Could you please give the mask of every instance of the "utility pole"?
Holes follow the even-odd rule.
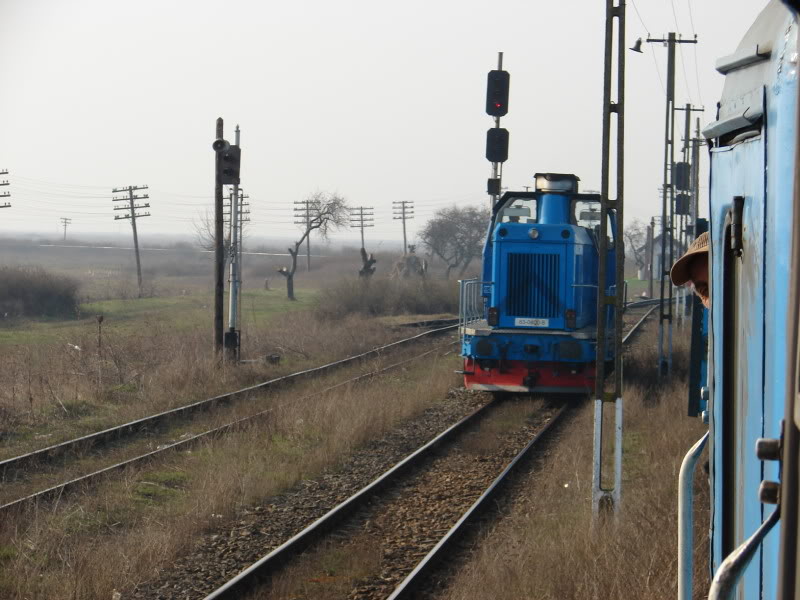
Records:
[[[128,206],[123,206],[115,207],[114,210],[121,210],[130,211],[123,215],[115,215],[115,220],[126,219],[130,219],[132,227],[135,253],[137,271],[138,291],[138,296],[141,297],[142,293],[142,279],[136,218],[151,216],[149,212],[136,214],[136,210],[142,209],[151,207],[149,203],[136,205],[135,200],[145,200],[149,198],[148,194],[138,195],[134,195],[134,191],[146,190],[149,186],[130,186],[122,188],[116,188],[112,189],[112,193],[118,193],[127,192],[129,197],[123,197],[111,198],[115,202],[128,202]]]
[[[243,231],[244,223],[250,221],[250,209],[248,208],[250,203],[245,201],[250,198],[240,188],[239,193],[239,211],[238,209],[239,222],[237,248],[239,256],[237,265],[238,269],[238,279],[240,288],[238,313],[241,319],[242,312],[241,307],[242,299],[242,295],[241,291],[243,286]]]
[[[662,236],[661,243],[659,315],[660,313],[658,342],[659,350],[659,376],[671,375],[672,365],[673,285],[667,280],[674,256],[674,165],[675,61],[675,49],[677,43],[697,43],[697,39],[690,40],[678,39],[675,32],[670,32],[666,39],[647,38],[647,43],[659,43],[666,44],[668,51],[665,123],[665,137],[663,175],[662,220],[661,227]],[[665,332],[668,338],[666,350],[665,348]],[[669,236],[669,244],[667,249],[667,236]]]
[[[690,215],[692,230],[692,238],[697,237],[697,232],[693,231],[699,216],[699,192],[700,162],[700,146],[706,142],[700,137],[700,119],[696,117],[696,123],[695,136],[692,140],[692,170],[691,174],[692,180],[692,200],[691,204]]]
[[[374,227],[374,207],[368,207],[360,206],[351,208],[350,220],[351,222],[351,227],[356,227],[360,228],[361,240],[361,249],[365,248],[364,233],[364,227]]]
[[[412,219],[414,214],[414,202],[404,200],[402,201],[393,201],[393,220],[401,220],[403,228],[403,254],[406,255],[408,251],[406,227],[406,220]]]
[[[10,192],[6,191],[2,191],[4,192],[0,192],[0,199],[7,198],[11,196]],[[12,206],[9,202],[5,202],[0,204],[0,208],[7,208]],[[8,180],[0,180],[0,186],[6,186],[10,185]],[[5,169],[0,170],[0,175],[7,175],[9,172]]]
[[[654,263],[654,244],[655,218],[651,217],[650,223],[648,227],[647,235],[648,261],[648,298],[652,300],[654,289],[653,283],[654,279],[653,277],[654,273],[653,271]]]
[[[231,267],[236,269],[236,281],[238,282],[237,305],[236,303],[237,323],[241,318],[241,299],[243,282],[242,275],[243,264],[242,237],[243,222],[249,222],[249,202],[244,201],[250,196],[245,194],[240,187],[239,191],[238,205],[236,211],[238,226],[234,228],[231,218],[232,213],[233,191],[228,196],[228,203],[224,206],[225,211],[223,214],[223,225],[228,227],[228,253],[231,258]],[[230,277],[228,282],[232,284],[234,278]],[[229,320],[231,314],[229,309]]]
[[[300,201],[294,201],[295,206],[294,210],[295,224],[299,225],[303,225],[308,233],[306,237],[307,272],[311,270],[310,238],[311,234],[309,230],[311,218],[311,201],[307,199]]]
[[[223,209],[223,152],[229,148],[229,143],[224,139],[223,120],[220,116],[216,121],[215,140],[212,144],[212,148],[215,152],[215,228],[214,238],[215,260],[214,274],[215,280],[214,303],[214,347],[217,354],[222,352],[224,342],[223,335],[224,274]]]
[[[597,304],[596,378],[595,382],[592,497],[593,514],[597,516],[603,508],[609,510],[618,516],[621,504],[623,421],[622,358],[622,332],[625,297],[624,273],[624,157],[625,69],[625,0],[606,0],[601,180],[601,201]],[[614,403],[613,488],[603,487],[603,430],[605,405]],[[615,290],[613,295],[607,285],[609,246],[609,214],[615,213],[617,227],[612,244],[615,258]],[[606,392],[606,363],[610,343],[613,352],[614,370],[610,375],[612,391]],[[612,137],[614,144],[615,200],[609,196],[612,166]],[[613,309],[612,336],[607,334],[609,309]],[[616,65],[614,59],[614,19],[617,19]],[[612,81],[616,69],[616,93],[612,94]],[[616,117],[612,127],[612,114]]]
[[[674,209],[678,215],[679,221],[679,241],[682,252],[688,245],[688,226],[689,218],[692,213],[691,208],[691,200],[693,184],[693,178],[690,171],[690,145],[691,141],[690,124],[691,112],[704,112],[703,108],[696,108],[687,102],[684,108],[675,108],[679,111],[685,111],[685,123],[683,140],[681,168],[676,181],[677,188],[680,192],[677,196],[677,201]],[[684,294],[679,297],[678,315],[679,323],[683,324],[683,316],[688,313],[688,295]]]
[[[239,258],[238,249],[240,220],[239,213],[239,183],[237,179],[233,184],[230,200],[230,215],[229,252],[230,258],[229,281],[228,331],[225,346],[234,360],[238,358],[240,343],[238,321],[239,295]],[[235,130],[234,146],[240,147],[240,129],[237,123]]]
[[[63,234],[63,240],[66,241],[66,236],[67,226],[72,223],[70,222],[73,221],[69,218],[63,218],[63,216],[60,220],[63,226],[64,233]]]

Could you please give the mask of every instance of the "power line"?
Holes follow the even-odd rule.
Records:
[[[688,81],[688,78],[685,66],[685,58],[681,44],[677,46],[680,54],[681,60],[681,65],[684,79],[684,83],[686,87],[686,92],[689,97],[690,102],[694,105],[694,102]],[[680,28],[677,17],[675,5],[675,1],[671,0],[671,6],[674,22],[676,27],[676,31],[680,31]]]
[[[702,94],[700,80],[699,75],[699,71],[697,53],[697,46],[692,46],[693,53],[697,90],[698,94],[700,97],[700,101],[702,104]],[[687,4],[689,13],[690,23],[693,36],[696,38],[697,36],[693,20],[693,16],[691,4],[691,0],[687,0]]]

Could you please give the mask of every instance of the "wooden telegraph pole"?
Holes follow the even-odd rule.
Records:
[[[148,189],[148,186],[130,186],[122,188],[113,188],[112,193],[128,192],[128,197],[123,197],[111,198],[115,202],[128,202],[128,206],[123,206],[115,207],[114,210],[124,210],[129,212],[123,215],[115,215],[115,220],[126,219],[130,219],[133,233],[134,246],[137,272],[138,292],[138,296],[142,297],[142,279],[137,227],[136,222],[137,218],[150,216],[149,212],[136,214],[136,210],[142,209],[151,207],[149,203],[136,205],[135,200],[144,200],[149,198],[148,194],[138,195],[134,195],[135,191]]]
[[[401,220],[403,228],[403,254],[406,255],[408,250],[406,227],[406,221],[409,219],[413,219],[414,211],[414,201],[393,201],[393,220]]]
[[[11,195],[9,191],[0,192],[0,199],[7,198]],[[9,202],[0,203],[0,208],[7,208],[12,206]],[[7,180],[0,181],[0,186],[9,186],[9,181]],[[7,175],[9,172],[5,169],[0,170],[0,175]]]

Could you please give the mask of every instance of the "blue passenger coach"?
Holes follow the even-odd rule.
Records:
[[[777,0],[769,3],[743,38],[735,52],[717,61],[717,70],[726,77],[716,119],[703,130],[710,152],[710,183],[711,291],[709,377],[710,397],[708,407],[711,502],[711,570],[717,573],[711,597],[728,597],[724,588],[737,581],[734,597],[741,599],[776,598],[778,594],[780,539],[778,528],[768,531],[777,517],[774,491],[780,476],[779,449],[790,360],[787,351],[790,282],[793,276],[789,250],[797,240],[797,216],[792,202],[796,184],[798,67],[797,24],[795,15]],[[752,549],[753,558],[749,565],[732,560],[735,550]]]

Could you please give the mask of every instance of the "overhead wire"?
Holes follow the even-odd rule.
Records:
[[[703,104],[701,87],[699,75],[699,71],[697,53],[697,44],[693,44],[693,53],[697,90],[701,104]],[[691,0],[687,0],[690,22],[692,33],[696,40],[697,36],[693,20],[693,14],[691,4]]]
[[[658,79],[662,89],[662,91],[666,96],[666,90],[665,86],[658,63],[655,53],[648,43],[648,48],[649,48],[651,57],[657,74]],[[635,0],[630,0],[633,6],[637,16],[643,28],[646,31],[648,39],[650,34],[650,29],[646,25],[636,5]]]
[[[686,92],[691,104],[695,104],[692,95],[686,70],[684,54],[682,44],[677,44],[681,59],[681,64]],[[676,32],[680,31],[675,5],[675,0],[671,0],[671,5],[673,17],[676,29]]]

